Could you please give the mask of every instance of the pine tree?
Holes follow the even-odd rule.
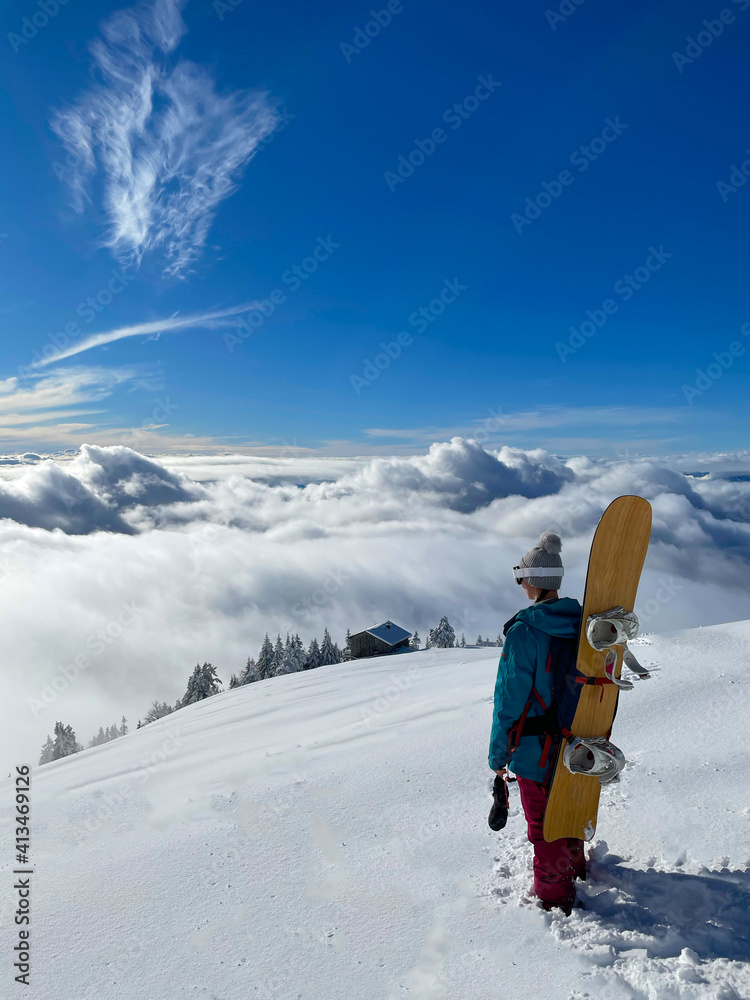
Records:
[[[345,638],[345,642],[344,646],[345,650],[348,650],[351,654],[351,634],[350,629],[347,628]]]
[[[304,667],[304,669],[313,669],[319,667],[321,664],[321,660],[320,649],[316,638],[313,638],[310,643],[306,656]]]
[[[119,735],[122,736],[126,735],[128,732],[127,721],[124,715],[123,715],[120,726],[119,731]]]
[[[273,655],[272,676],[277,676],[282,672],[283,662],[284,664],[285,650],[280,635],[277,635],[277,639],[274,648]]]
[[[48,733],[47,739],[42,748],[39,761],[39,765],[45,764],[55,759],[53,755],[55,745]]]
[[[77,742],[75,734],[70,725],[64,725],[60,722],[56,722],[54,728],[55,738],[52,750],[52,760],[57,760],[62,758],[79,752],[82,748]]]
[[[325,628],[322,642],[320,648],[320,652],[321,666],[339,663],[341,660],[340,653],[337,646],[332,642],[329,631]]]
[[[107,735],[108,741],[114,740],[114,739],[118,738],[119,734],[118,729],[116,724],[112,724],[107,731]]]
[[[502,647],[504,643],[504,637],[501,632],[497,637],[496,642],[496,646],[498,647]]]
[[[438,625],[437,629],[431,630],[429,634],[428,646],[439,648],[453,648],[455,644],[455,634],[453,629],[449,623],[446,616],[443,616]]]
[[[466,643],[464,634],[462,634],[460,644],[461,648],[465,648],[466,647]]]
[[[137,725],[137,729],[139,729],[142,727],[142,723],[140,719],[139,718]]]
[[[172,713],[174,710],[167,702],[159,703],[158,700],[154,700],[150,708],[144,717],[143,726],[160,718]]]
[[[244,670],[240,676],[239,681],[240,685],[244,685],[259,680],[259,674],[255,659],[248,657]]]
[[[188,681],[186,692],[180,701],[180,706],[184,707],[219,693],[222,684],[216,674],[216,669],[212,664],[204,662],[202,666],[197,664]]]
[[[482,646],[484,645],[484,641],[481,635],[481,634],[477,637],[476,644],[478,646]]]
[[[409,642],[409,645],[412,650],[419,650],[421,645],[421,641],[418,632],[415,631]]]
[[[266,633],[257,662],[257,668],[259,679],[263,680],[273,675],[273,668],[274,650],[267,633]]]
[[[297,672],[304,669],[305,659],[305,654],[299,636],[294,636],[291,640],[288,648],[285,652],[284,658],[280,672],[285,674]]]
[[[229,688],[230,690],[241,686],[241,683],[239,679],[236,674],[232,673],[230,677],[229,684]]]

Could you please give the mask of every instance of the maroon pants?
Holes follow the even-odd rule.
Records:
[[[547,843],[543,836],[543,822],[549,788],[543,784],[519,776],[517,780],[522,803],[528,826],[528,838],[534,847],[534,891],[542,901],[555,906],[571,907],[575,900],[575,877],[579,874],[585,879],[584,841],[576,838],[563,838]]]

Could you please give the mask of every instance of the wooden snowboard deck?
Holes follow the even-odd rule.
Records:
[[[627,611],[633,611],[639,581],[649,542],[651,527],[651,506],[645,499],[635,496],[623,496],[613,501],[604,513],[597,528],[591,548],[583,607],[582,629],[579,640],[577,666],[581,672],[590,676],[603,677],[606,651],[597,652],[589,644],[584,633],[588,615],[604,612],[619,604]],[[601,784],[598,777],[571,774],[562,762],[565,740],[559,750],[545,815],[544,840],[550,842],[562,837],[574,837],[590,841],[595,833]],[[571,730],[578,737],[607,736],[612,725],[618,688],[614,684],[583,687]],[[621,677],[622,647],[614,647],[617,652],[616,677]]]

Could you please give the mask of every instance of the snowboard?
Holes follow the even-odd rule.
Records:
[[[589,560],[583,605],[582,622],[577,651],[577,669],[588,676],[604,678],[606,650],[596,651],[586,638],[586,626],[589,615],[603,613],[620,604],[626,611],[633,611],[638,585],[649,542],[651,529],[651,507],[647,500],[637,496],[622,496],[613,501],[603,514],[594,536]],[[563,738],[557,754],[544,818],[544,840],[549,842],[565,837],[591,840],[595,834],[601,785],[598,777],[585,774],[573,774],[564,766],[562,758],[567,741]],[[614,717],[618,688],[615,684],[607,683],[602,685],[584,684],[570,730],[577,737],[609,737]],[[623,646],[615,646],[617,658],[613,676],[621,678]]]

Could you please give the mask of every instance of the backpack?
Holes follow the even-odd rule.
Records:
[[[580,672],[577,667],[578,638],[567,638],[552,635],[545,671],[552,674],[552,703],[547,706],[534,685],[531,694],[520,717],[510,729],[508,752],[509,759],[522,737],[531,735],[544,736],[545,739],[539,763],[541,768],[554,764],[561,741],[572,736],[571,728],[584,684],[601,685],[612,683],[609,678],[591,677]],[[544,713],[527,719],[528,712],[534,700],[538,701]]]

